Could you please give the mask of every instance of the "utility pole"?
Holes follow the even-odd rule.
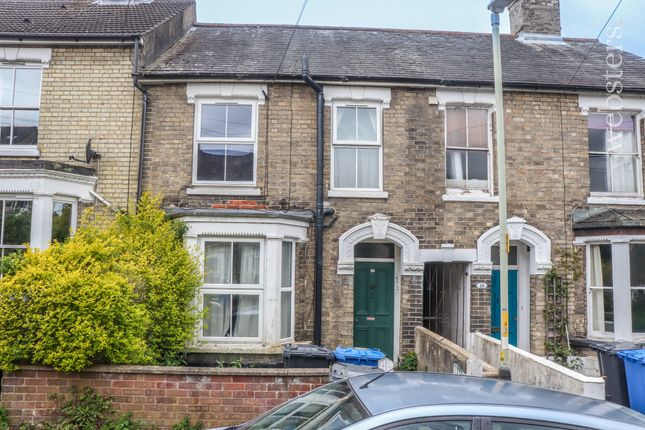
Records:
[[[502,82],[501,46],[500,39],[500,14],[515,0],[492,0],[487,7],[491,12],[492,39],[493,45],[495,101],[497,148],[499,211],[500,239],[500,307],[501,317],[500,338],[501,342],[499,375],[500,379],[510,379],[510,369],[508,365],[509,314],[508,309],[508,264],[509,242],[507,230],[507,206],[506,183],[504,114]]]

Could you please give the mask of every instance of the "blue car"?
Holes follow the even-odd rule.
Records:
[[[229,430],[259,430],[270,429],[293,430],[372,430],[590,430],[628,430],[645,429],[645,415],[613,403],[510,382],[457,375],[414,372],[366,374],[328,384],[287,402],[243,425],[225,428]]]

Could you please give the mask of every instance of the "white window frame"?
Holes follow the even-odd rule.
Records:
[[[383,190],[383,152],[382,129],[382,117],[383,103],[359,101],[334,101],[332,104],[332,130],[330,168],[331,171],[328,197],[387,198],[387,194]],[[335,187],[335,147],[374,148],[379,148],[379,184],[378,188],[349,188]],[[337,113],[338,109],[344,107],[363,107],[376,109],[376,121],[377,141],[338,141],[337,136],[338,117]]]
[[[74,234],[77,228],[78,208],[78,200],[74,198],[62,196],[54,196],[52,206],[52,219],[53,217],[53,205],[57,203],[70,204],[72,205],[70,223],[70,238]],[[49,239],[50,243],[52,239],[53,227]],[[53,226],[53,218],[52,220],[52,228]]]
[[[36,217],[34,213],[34,201],[33,197],[24,195],[0,195],[0,257],[5,253],[1,250],[8,249],[26,250],[26,246],[22,245],[4,245],[4,224],[5,220],[4,215],[4,207],[5,201],[26,201],[31,202],[32,206],[31,209],[30,232],[30,240],[28,243],[32,242],[35,221]]]
[[[264,313],[265,275],[265,240],[261,238],[212,237],[203,237],[200,241],[201,259],[200,263],[203,280],[199,293],[200,301],[200,311],[204,312],[204,294],[259,295],[258,324],[258,337],[240,337],[204,336],[203,329],[203,319],[199,320],[198,335],[201,340],[220,343],[242,343],[246,342],[255,343],[262,341],[264,330],[263,311]],[[259,284],[209,284],[205,282],[205,245],[212,242],[227,243],[260,243],[259,268]],[[234,256],[231,253],[231,265]]]
[[[281,342],[289,341],[294,339],[295,334],[295,275],[296,253],[296,242],[285,238],[281,243],[289,243],[291,247],[291,285],[288,287],[282,287],[282,270],[281,273],[281,277],[279,286],[280,294],[280,300],[282,300],[282,292],[291,292],[291,299],[290,316],[291,322],[290,326],[291,330],[287,337],[281,337],[282,334],[281,319],[280,320],[279,334]],[[281,305],[279,308],[281,313]],[[280,317],[282,316],[280,312]]]
[[[645,243],[645,236],[610,236],[578,238],[576,243],[585,245],[585,252],[586,262],[585,266],[587,301],[587,329],[588,337],[594,339],[632,341],[640,342],[645,341],[645,333],[632,333],[632,324],[630,265],[629,244],[634,243]],[[591,259],[591,246],[610,243],[612,251],[612,272],[614,332],[602,332],[593,330],[592,312]]]
[[[38,106],[18,105],[0,105],[0,110],[24,110],[37,111],[39,116],[38,129],[38,137],[34,145],[16,145],[10,144],[8,145],[0,144],[0,156],[18,156],[35,157],[39,156],[38,145],[38,140],[40,140],[41,123],[40,119],[42,96],[42,85],[44,72],[44,68],[43,64],[25,63],[18,64],[9,62],[0,62],[0,69],[13,69],[13,83],[15,91],[15,69],[39,69],[41,72],[40,76],[39,89]],[[12,115],[12,131],[14,120]]]
[[[199,185],[232,186],[255,186],[257,181],[257,165],[258,149],[257,134],[258,112],[258,101],[253,99],[237,98],[232,99],[226,98],[199,98],[195,100],[194,133],[193,146],[192,185]],[[252,144],[254,153],[253,160],[253,177],[252,181],[216,181],[198,180],[197,175],[197,170],[200,144]],[[217,104],[230,104],[249,105],[252,107],[251,120],[251,136],[247,138],[201,138],[201,118],[202,106],[207,105],[215,105]]]
[[[494,202],[498,201],[494,193],[493,150],[493,138],[492,115],[494,111],[493,107],[489,105],[469,104],[446,104],[444,111],[444,148],[445,172],[444,176],[446,195],[444,195],[444,200],[463,200],[459,198],[450,198],[453,196],[463,196],[465,200],[479,201],[479,197],[486,201]],[[447,156],[448,150],[461,150],[470,151],[470,147],[448,147],[448,111],[451,109],[474,109],[485,110],[487,115],[487,147],[488,191],[473,189],[452,188],[448,186],[447,169]],[[468,116],[466,112],[466,134],[468,137]],[[473,149],[473,151],[485,151],[482,149]]]
[[[612,111],[604,110],[589,111],[588,114],[599,114],[603,115],[618,114],[625,116],[633,117],[635,130],[634,131],[634,138],[636,141],[637,152],[630,155],[636,155],[637,159],[636,168],[636,185],[637,191],[632,193],[615,192],[607,191],[600,192],[598,191],[590,191],[589,203],[596,203],[601,204],[605,203],[609,204],[613,203],[610,198],[643,199],[643,181],[642,148],[640,125],[641,117],[638,111],[622,110],[616,110]],[[587,147],[587,155],[590,160],[592,153]],[[593,152],[593,154],[608,154],[605,152]],[[591,176],[589,176],[589,186],[591,186]],[[587,124],[587,134],[589,129]],[[609,199],[604,201],[603,198]],[[619,201],[614,203],[620,203]]]

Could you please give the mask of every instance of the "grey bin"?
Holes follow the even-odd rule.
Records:
[[[372,374],[384,373],[384,370],[378,367],[374,366],[369,366],[350,364],[340,363],[336,362],[330,369],[330,381],[335,381],[350,378],[356,376],[367,374]]]

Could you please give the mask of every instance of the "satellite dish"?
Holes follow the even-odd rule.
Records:
[[[92,139],[89,139],[86,145],[85,150],[85,160],[82,160],[77,158],[73,155],[69,155],[69,160],[71,160],[80,162],[84,162],[89,165],[92,161],[97,160],[101,158],[101,154],[92,149],[91,144]]]
[[[90,162],[101,158],[101,156],[99,153],[92,149],[91,144],[92,139],[89,139],[86,145],[85,152],[86,157],[86,161],[84,161],[88,164],[90,164]]]

